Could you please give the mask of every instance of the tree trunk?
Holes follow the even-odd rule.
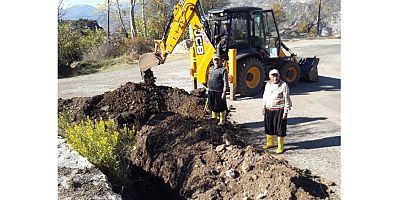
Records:
[[[120,8],[119,3],[119,2],[120,1],[116,0],[118,11],[121,24],[123,28],[124,34],[125,32],[125,37],[128,38],[128,33],[123,22],[123,21]]]
[[[130,6],[131,4],[130,11],[130,28],[132,39],[137,36],[136,27],[134,13],[134,9],[136,2],[136,0],[130,0]]]
[[[144,33],[144,37],[147,38],[147,28],[145,15],[144,8],[144,0],[142,0],[141,7],[142,7],[141,11],[142,9],[142,16]]]
[[[68,8],[64,10],[62,7],[64,2],[62,1],[64,0],[59,0],[58,7],[58,21],[62,21],[62,17],[67,13],[65,12],[69,9]]]
[[[321,0],[319,2],[318,14],[317,25],[317,37],[319,35],[320,23],[320,18],[321,4]]]
[[[110,4],[109,0],[107,0],[107,37],[108,41],[110,37]]]

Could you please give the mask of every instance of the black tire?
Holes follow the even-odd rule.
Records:
[[[280,78],[284,81],[290,86],[293,86],[299,81],[300,77],[300,69],[297,63],[291,62],[285,62],[281,68],[280,66]]]
[[[263,89],[263,87],[265,79],[265,70],[261,62],[258,58],[252,57],[248,57],[238,61],[237,70],[237,93],[238,93],[244,96],[254,96],[261,92]]]

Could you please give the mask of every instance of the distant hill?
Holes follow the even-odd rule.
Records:
[[[97,8],[89,5],[77,5],[66,9],[65,14],[62,18],[62,20],[72,20],[85,19],[96,20],[101,27],[106,30],[107,28],[107,17],[106,11],[104,11],[100,12]],[[129,28],[129,4],[127,3],[121,3],[120,8],[125,11],[126,11],[124,16],[123,14],[123,18],[126,28],[130,29]],[[120,24],[119,20],[114,17],[110,17],[110,30],[113,31],[120,26]],[[110,8],[115,12],[116,8]]]
[[[65,14],[62,18],[62,19],[69,20],[77,20],[81,18],[82,18],[100,21],[98,20],[104,20],[105,16],[106,16],[105,12],[98,12],[97,8],[89,5],[76,5],[66,9]]]

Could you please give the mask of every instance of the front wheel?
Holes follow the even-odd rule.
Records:
[[[297,63],[291,62],[285,62],[279,71],[280,71],[280,76],[282,80],[286,82],[289,86],[293,86],[299,81],[300,77],[300,69]]]
[[[237,70],[237,93],[239,93],[245,96],[254,96],[261,92],[263,88],[263,84],[265,80],[265,70],[261,62],[258,58],[252,57],[247,57],[249,58],[245,58],[238,61]]]

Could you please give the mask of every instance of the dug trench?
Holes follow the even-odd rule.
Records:
[[[125,183],[115,182],[112,177],[108,177],[113,185],[113,190],[125,199],[263,199],[332,199],[332,192],[329,188],[329,183],[325,183],[318,177],[313,175],[307,170],[302,170],[289,165],[287,161],[279,159],[256,147],[245,145],[243,138],[248,134],[246,130],[235,124],[228,121],[224,126],[217,126],[215,121],[209,119],[209,114],[204,109],[206,101],[203,90],[197,90],[191,95],[182,89],[128,82],[117,89],[94,97],[84,97],[58,100],[58,112],[69,111],[72,115],[72,120],[76,121],[85,117],[106,119],[111,118],[116,120],[120,126],[126,125],[135,127],[139,131],[135,143],[131,148],[130,155],[124,158],[128,163],[129,169],[127,173],[129,181]]]

